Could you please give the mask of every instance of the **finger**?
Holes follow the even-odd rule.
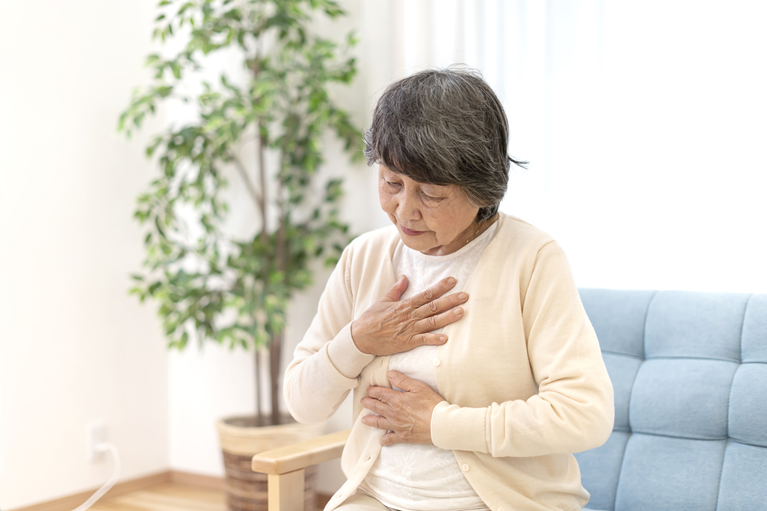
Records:
[[[383,415],[387,412],[384,411],[384,404],[376,399],[368,397],[364,397],[360,401],[363,407],[379,415]]]
[[[457,282],[455,278],[449,277],[442,280],[434,286],[431,287],[409,299],[410,304],[414,307],[419,307],[428,303],[438,298],[454,287]]]
[[[423,345],[441,345],[447,343],[448,337],[443,334],[425,333],[415,335],[410,338],[411,349]]]
[[[402,443],[403,441],[396,433],[393,432],[385,434],[381,439],[380,442],[382,446],[389,446],[393,445],[397,443]]]
[[[362,423],[368,426],[384,430],[392,430],[393,424],[386,417],[375,415],[367,415],[361,419]]]
[[[386,293],[382,298],[381,301],[388,301],[395,302],[399,300],[402,294],[407,289],[408,285],[408,279],[404,274]]]
[[[417,380],[410,378],[403,374],[393,370],[389,371],[387,375],[390,382],[395,386],[409,392],[412,391],[417,390],[420,385],[423,385],[423,383]]]
[[[371,386],[368,390],[368,397],[377,401],[384,404],[390,403],[401,392],[399,391],[383,387]],[[361,398],[364,400],[365,398]]]
[[[417,321],[414,325],[414,330],[419,333],[428,332],[442,328],[461,319],[464,315],[464,309],[461,307],[457,307],[448,311]]]
[[[423,319],[451,309],[466,302],[469,297],[468,293],[460,292],[439,298],[428,303],[416,309],[414,316],[418,319]]]

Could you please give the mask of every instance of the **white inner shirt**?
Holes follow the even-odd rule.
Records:
[[[369,494],[390,508],[405,511],[489,511],[465,477],[452,451],[439,448],[430,444],[397,444],[383,447],[379,456],[361,485],[360,492]],[[470,275],[493,236],[497,226],[496,221],[481,235],[454,253],[443,256],[430,256],[408,248],[400,239],[392,261],[397,281],[403,275],[407,276],[409,284],[401,299],[409,298],[423,291],[449,276],[455,277],[457,283],[445,296],[462,291]],[[420,346],[409,351],[392,355],[390,359],[389,368],[425,383],[439,394],[435,374],[437,346]]]

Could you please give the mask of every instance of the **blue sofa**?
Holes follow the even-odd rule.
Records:
[[[583,485],[592,495],[586,509],[610,511],[730,511],[767,510],[767,295],[665,291],[626,291],[595,289],[580,289],[581,299],[596,331],[615,392],[615,426],[608,442],[599,448],[576,454],[581,469]]]

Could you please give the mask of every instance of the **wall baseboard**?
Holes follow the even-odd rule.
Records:
[[[118,483],[99,500],[115,497],[165,483],[174,483],[225,491],[225,483],[224,478],[174,470],[170,470]],[[71,511],[85,502],[98,488],[91,490],[28,506],[13,509],[7,511]],[[322,506],[330,499],[331,495],[318,493],[318,501]]]

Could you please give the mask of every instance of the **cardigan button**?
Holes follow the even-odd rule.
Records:
[[[433,362],[433,364],[435,367],[440,365],[440,360],[438,359],[434,359]]]
[[[461,468],[464,472],[468,472],[470,469],[469,465],[467,464],[463,464],[461,467]]]

